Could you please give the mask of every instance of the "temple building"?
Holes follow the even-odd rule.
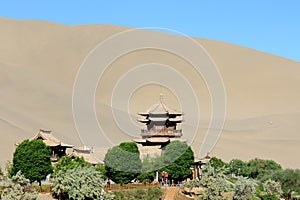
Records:
[[[66,150],[69,148],[73,148],[73,145],[68,144],[61,141],[54,137],[50,130],[46,130],[40,129],[40,131],[30,140],[42,140],[46,145],[50,147],[51,151],[51,158],[52,162],[54,162],[58,161],[58,159],[66,155],[68,155],[67,154]]]
[[[138,121],[145,124],[146,128],[141,130],[141,134],[142,138],[162,137],[167,138],[165,137],[172,138],[180,138],[182,135],[182,130],[177,127],[178,126],[177,124],[182,122],[183,118],[182,117],[183,113],[171,109],[167,107],[165,103],[163,101],[163,97],[161,93],[160,98],[160,102],[152,108],[151,108],[146,112],[141,112],[137,114],[141,117],[138,120]]]
[[[138,115],[139,116],[138,121],[144,124],[144,128],[141,129],[141,138],[136,138],[132,140],[137,143],[140,151],[142,158],[149,157],[155,157],[161,155],[161,152],[167,144],[169,144],[171,140],[176,140],[187,141],[181,139],[182,135],[182,129],[180,128],[180,124],[183,120],[183,114],[181,111],[177,111],[169,108],[166,105],[163,101],[163,96],[161,93],[159,103],[153,106],[145,112],[139,112]]]
[[[192,168],[192,175],[193,179],[196,179],[201,180],[202,178],[202,166],[206,165],[210,160],[211,158],[208,153],[205,157],[201,158],[195,157],[194,162],[194,166]]]
[[[104,164],[104,161],[105,155],[108,150],[108,148],[95,148],[85,146],[81,147],[74,147],[74,145],[68,144],[64,142],[61,141],[54,136],[50,130],[40,129],[38,133],[32,138],[31,137],[30,141],[35,140],[42,140],[46,146],[49,146],[51,150],[51,158],[52,164],[56,165],[56,163],[60,158],[64,156],[68,156],[72,158],[80,157],[84,158],[85,161],[93,165]],[[19,146],[19,142],[14,145]]]
[[[79,147],[73,148],[73,152],[70,154],[68,155],[72,158],[81,157],[87,162],[93,165],[104,164],[104,158],[107,151],[107,149],[102,149],[99,151],[97,151],[95,152],[94,148],[85,146],[81,147]]]

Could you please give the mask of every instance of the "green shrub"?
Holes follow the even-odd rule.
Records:
[[[135,199],[142,199],[146,197],[146,191],[144,189],[140,188],[136,189],[131,192],[131,197]]]
[[[202,178],[200,182],[201,187],[203,187],[203,193],[199,195],[200,199],[225,199],[227,198],[223,196],[223,193],[229,190],[230,185],[228,181],[226,179],[226,175],[225,177],[224,172],[222,169],[218,170],[209,165],[208,165],[203,168],[203,173]]]
[[[122,190],[115,190],[117,191],[113,191],[114,199],[117,200],[125,199],[125,192]]]
[[[255,180],[246,178],[244,177],[240,177],[236,182],[234,186],[234,200],[246,200],[251,199],[255,195],[257,184]]]
[[[147,189],[138,188],[138,189],[121,190],[113,191],[114,199],[115,200],[122,200],[126,199],[135,200],[157,200],[162,197],[163,193],[162,189],[159,187],[151,187]]]
[[[102,177],[100,172],[96,171],[93,167],[83,167],[79,166],[72,169],[65,171],[62,170],[57,172],[57,173],[53,178],[51,186],[52,191],[54,196],[64,200],[69,199],[77,200],[96,199],[103,199],[105,196],[105,199],[110,199],[113,197],[110,195],[105,193],[104,188],[106,184]]]
[[[155,199],[159,199],[163,194],[163,192],[161,188],[159,187],[149,187],[147,191],[148,200],[149,198],[154,200]]]
[[[32,184],[31,184],[29,179],[26,179],[24,175],[22,175],[21,171],[20,171],[5,183],[3,192],[1,196],[2,200],[14,200],[18,199],[27,200],[34,200],[38,199],[38,194],[35,188],[36,188],[36,186]]]
[[[80,157],[72,158],[68,156],[63,156],[65,157],[60,158],[58,162],[57,163],[54,168],[53,175],[55,175],[60,171],[66,172],[67,170],[72,169],[73,169],[80,166],[83,167],[87,166],[91,166],[92,165],[88,163],[83,159],[85,158]]]
[[[258,196],[262,199],[260,200],[279,200],[279,198],[277,196],[269,194],[266,194]]]
[[[6,168],[7,173],[5,178],[11,178],[13,174],[12,170],[13,166],[11,162],[9,161],[7,161],[6,164],[5,168]]]
[[[269,175],[264,178],[265,180],[270,179],[276,181],[281,184],[281,186],[283,193],[283,197],[285,197],[287,199],[291,199],[292,196],[291,196],[293,192],[300,194],[300,170],[298,169],[292,170],[294,169],[286,169],[284,170],[279,170],[275,171],[270,175]]]
[[[270,179],[267,180],[267,181],[263,183],[263,187],[265,192],[266,192],[266,195],[264,195],[269,197],[267,198],[275,199],[279,199],[279,197],[283,194],[280,183],[272,180]]]

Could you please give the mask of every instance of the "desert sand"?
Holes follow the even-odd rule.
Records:
[[[4,167],[7,160],[11,160],[15,147],[15,143],[34,136],[40,128],[50,129],[56,137],[67,143],[71,143],[78,146],[82,145],[74,124],[72,110],[72,91],[77,72],[81,64],[90,51],[99,43],[112,35],[131,28],[108,25],[87,25],[69,26],[43,21],[25,21],[0,18],[0,134],[1,138],[0,147],[0,166]],[[225,125],[221,136],[217,144],[211,151],[210,155],[219,157],[227,161],[237,158],[248,160],[256,157],[278,161],[283,167],[300,168],[300,159],[297,154],[300,149],[300,63],[292,60],[251,49],[223,42],[205,39],[193,38],[205,48],[218,67],[223,80],[227,98],[226,105],[227,111]],[[130,140],[133,136],[137,137],[140,133],[125,134],[116,126],[111,113],[111,99],[112,91],[117,82],[124,73],[136,66],[156,61],[174,68],[187,78],[194,89],[201,108],[201,124],[194,138],[187,138],[196,153],[199,152],[210,117],[211,108],[208,90],[202,78],[196,74],[190,64],[178,57],[169,53],[150,49],[130,53],[115,60],[101,78],[96,92],[95,101],[96,112],[103,129],[114,143]],[[137,112],[146,110],[153,104],[158,102],[160,92],[164,94],[164,101],[172,108],[180,107],[180,103],[175,94],[169,89],[152,84],[140,88],[134,92],[129,100],[128,110],[134,122]],[[186,121],[182,125],[184,135],[184,127],[195,126]],[[186,117],[190,114],[185,112]]]

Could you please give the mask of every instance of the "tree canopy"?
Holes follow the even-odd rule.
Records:
[[[138,180],[144,183],[146,182],[150,183],[154,180],[155,176],[155,174],[154,163],[155,161],[156,160],[147,158],[143,160],[142,163],[141,173],[137,176]]]
[[[69,169],[65,171],[61,170],[55,175],[54,175],[51,186],[52,191],[55,196],[62,200],[67,199],[81,200],[92,199],[112,199],[109,194],[105,193],[104,188],[106,184],[100,172],[96,171],[94,167],[88,167],[76,166],[75,168]]]
[[[65,157],[60,158],[56,165],[55,164],[54,171],[54,175],[58,173],[59,171],[63,171],[66,172],[67,170],[75,168],[81,166],[81,167],[88,166],[92,166],[83,159],[85,158],[80,157],[72,158],[68,156],[63,156]]]
[[[128,183],[135,178],[137,178],[138,175],[141,171],[142,163],[140,159],[140,156],[138,148],[135,142],[124,142],[117,146],[112,147],[114,148],[109,149],[105,156],[104,160],[106,173],[106,176],[113,180],[114,182],[119,183]]]
[[[171,143],[167,145],[163,154],[161,157],[161,162],[162,162],[164,166],[161,170],[161,171],[165,171],[168,173],[168,177],[176,181],[182,181],[191,176],[191,169],[189,169],[193,166],[194,162],[194,154],[190,146],[183,142],[177,141],[172,141]]]
[[[273,172],[274,171],[282,169],[282,168],[279,164],[272,160],[268,160],[255,158],[247,162],[238,159],[234,159],[229,162],[229,172],[237,176],[242,176],[251,178],[256,179],[260,179],[264,177],[264,176]]]
[[[13,163],[11,171],[12,176],[17,174],[20,170],[24,176],[32,182],[37,181],[40,183],[42,182],[40,181],[45,179],[47,175],[52,173],[51,156],[51,151],[49,147],[45,145],[42,140],[36,140],[28,141],[30,140],[25,140],[17,147],[14,153],[13,158]]]
[[[13,176],[5,182],[3,192],[1,196],[1,199],[6,200],[22,199],[27,200],[34,200],[38,199],[38,193],[37,193],[35,185],[31,184],[29,179],[26,179],[22,174],[20,170],[16,175]]]
[[[234,159],[229,162],[229,169],[230,173],[235,175],[238,176],[248,176],[249,172],[248,171],[247,162],[245,162],[239,159]]]
[[[223,168],[227,168],[228,166],[228,164],[221,159],[216,157],[212,157],[209,162],[213,168],[218,169]]]
[[[282,168],[279,164],[272,160],[265,160],[256,158],[252,160],[251,160],[247,163],[248,173],[248,175],[250,178],[259,179],[263,178],[264,176]]]
[[[228,190],[229,186],[229,182],[226,179],[226,177],[223,170],[221,169],[216,169],[211,166],[212,165],[208,165],[203,168],[202,180],[201,178],[200,183],[199,181],[201,187],[202,186],[204,190],[203,191],[200,195],[200,199],[222,200],[224,200],[228,198],[224,197],[224,192]]]
[[[239,177],[239,179],[235,182],[234,187],[234,200],[242,200],[251,199],[255,194],[256,189],[257,185],[256,181],[252,179],[249,179],[245,177]]]
[[[270,179],[269,179],[263,183],[263,189],[266,194],[261,197],[267,196],[265,197],[272,197],[274,199],[279,199],[283,192],[282,193],[281,185],[280,183]]]
[[[281,184],[281,188],[285,197],[290,198],[291,198],[292,191],[293,192],[300,193],[300,170],[298,169],[287,169],[283,170],[278,170],[273,172],[272,174],[268,175],[265,176],[265,179],[269,179],[269,178],[280,183]]]

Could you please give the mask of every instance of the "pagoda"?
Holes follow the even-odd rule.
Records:
[[[145,125],[145,128],[141,128],[141,138],[135,138],[134,141],[139,144],[143,146],[155,146],[160,148],[158,149],[162,149],[172,140],[181,140],[182,133],[182,129],[180,128],[180,124],[183,120],[183,113],[169,108],[166,105],[163,101],[163,96],[161,93],[160,96],[159,103],[153,106],[145,112],[139,112],[138,114],[139,118],[137,120]]]
[[[155,105],[146,112],[140,112],[137,114],[141,117],[137,120],[146,125],[146,129],[141,129],[141,134],[142,138],[159,137],[175,137],[177,138],[182,136],[182,130],[178,128],[178,124],[182,122],[183,118],[182,117],[183,113],[171,109],[167,107],[165,103],[163,101],[163,96],[164,95],[160,94],[160,101],[159,103]]]

